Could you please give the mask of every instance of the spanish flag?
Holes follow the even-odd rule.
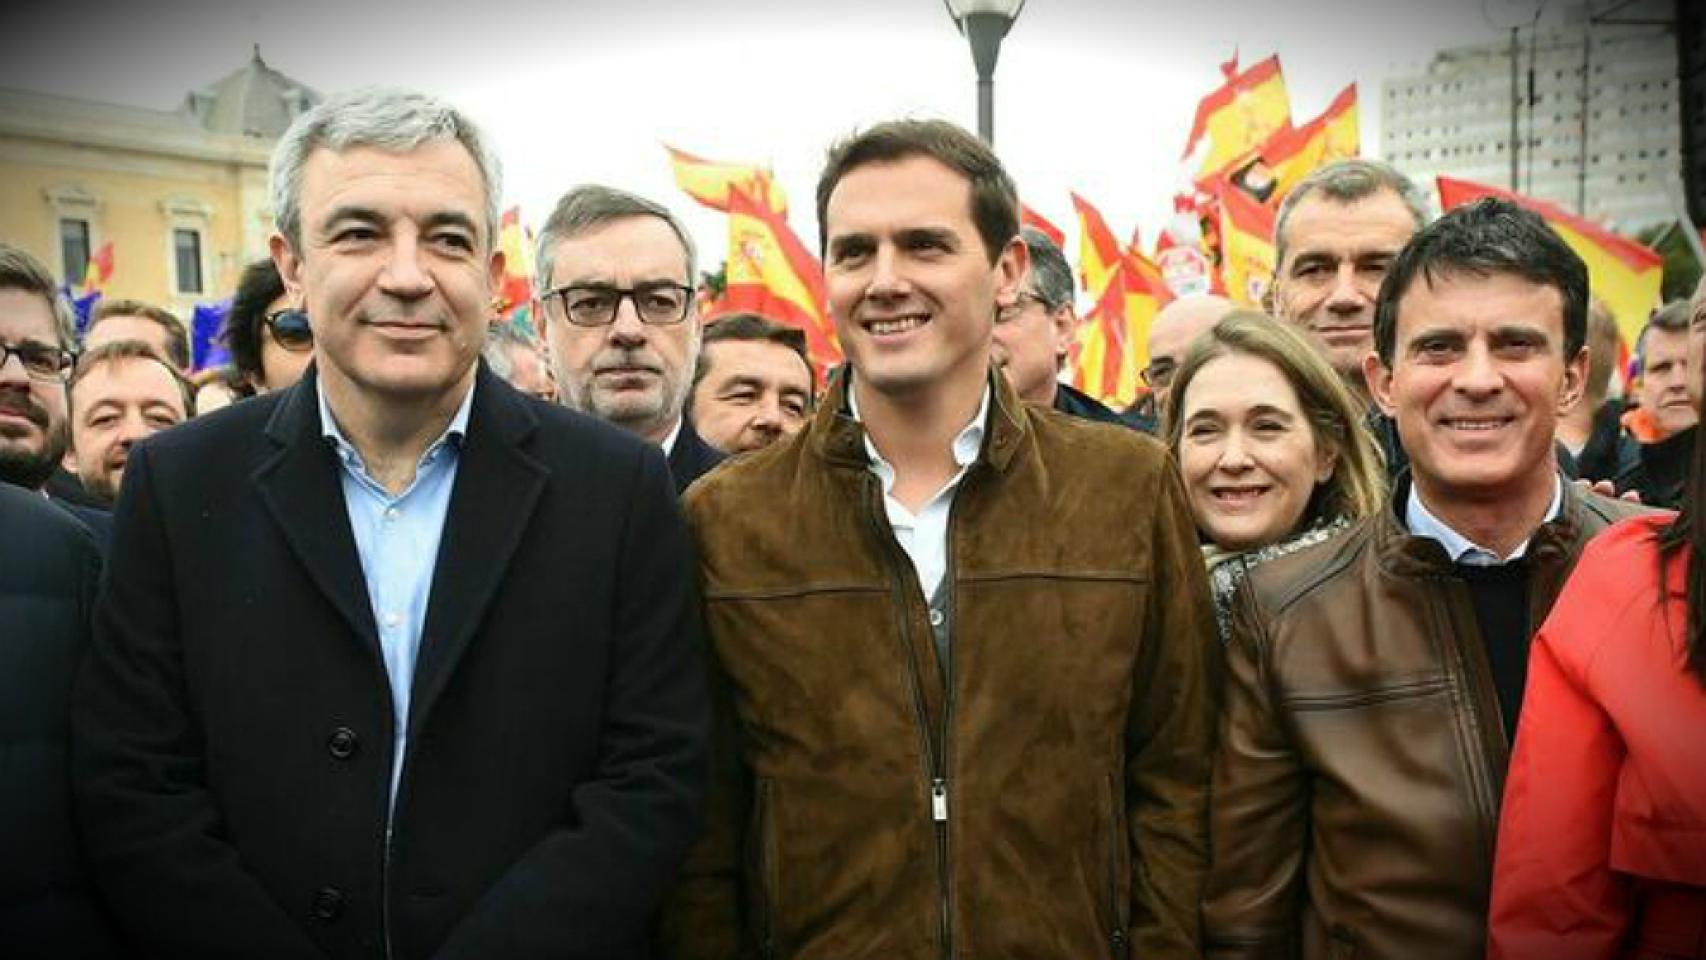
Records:
[[[714,313],[750,312],[805,330],[809,354],[818,370],[827,370],[840,363],[844,357],[827,310],[827,295],[821,264],[804,246],[782,216],[737,186],[728,194],[729,234],[725,292]]]
[[[1450,209],[1489,195],[1508,200],[1537,212],[1585,262],[1589,270],[1591,292],[1610,307],[1627,347],[1633,345],[1654,308],[1660,304],[1663,270],[1662,256],[1647,247],[1570,213],[1551,203],[1486,185],[1440,176],[1436,179],[1443,209]]]
[[[1055,245],[1064,249],[1065,243],[1065,237],[1063,231],[1041,214],[1026,204],[1021,203],[1021,226],[1035,228],[1048,237]]]
[[[1249,155],[1290,123],[1290,103],[1278,57],[1271,56],[1231,78],[1200,102],[1183,156],[1193,164],[1192,176],[1199,181],[1225,171],[1241,158]]]
[[[1274,211],[1222,179],[1219,191],[1219,236],[1221,259],[1220,267],[1226,295],[1237,303],[1256,309],[1262,309],[1264,296],[1275,274]]]
[[[673,175],[677,186],[705,206],[721,211],[729,211],[731,190],[737,187],[764,201],[769,209],[785,217],[787,213],[786,196],[768,168],[708,160],[665,145],[670,157]]]
[[[1079,272],[1081,288],[1093,298],[1100,298],[1121,261],[1121,248],[1103,216],[1093,205],[1076,193],[1071,193],[1071,199],[1079,220]]]
[[[1308,174],[1331,161],[1360,156],[1360,118],[1355,83],[1345,87],[1322,114],[1301,127],[1284,129],[1273,136],[1260,152],[1261,160],[1266,163],[1276,182],[1276,189],[1267,202],[1275,206]]]
[[[504,256],[504,270],[496,296],[496,313],[505,320],[515,320],[530,305],[533,295],[531,279],[533,275],[532,232],[522,225],[520,207],[511,207],[502,214],[497,246]]]
[[[1147,339],[1156,313],[1170,298],[1156,266],[1134,250],[1128,250],[1112,273],[1106,287],[1081,328],[1071,377],[1073,385],[1118,410],[1130,406],[1145,390],[1140,374],[1148,362]]]

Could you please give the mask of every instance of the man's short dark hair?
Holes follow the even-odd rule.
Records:
[[[72,308],[61,293],[51,273],[45,264],[23,249],[0,240],[0,290],[13,290],[41,296],[53,315],[56,339],[61,349],[71,351],[76,348],[74,322]]]
[[[165,358],[160,357],[152,347],[140,341],[132,340],[119,340],[100,345],[85,352],[80,355],[67,384],[68,396],[67,405],[68,411],[73,407],[76,387],[97,367],[123,360],[135,359],[157,363],[170,374],[180,393],[183,403],[186,419],[195,415],[194,388],[187,378]]]
[[[259,383],[264,375],[262,363],[262,326],[269,306],[285,294],[285,286],[274,262],[269,258],[262,258],[249,264],[242,273],[223,329],[223,339],[231,354],[233,363],[239,375]]]
[[[740,341],[773,343],[787,348],[799,356],[806,368],[809,383],[816,384],[816,371],[809,357],[805,332],[801,329],[784,325],[759,315],[750,313],[736,313],[722,316],[708,323],[704,329],[701,349],[688,392],[688,406],[691,407],[693,395],[699,384],[709,372],[711,363],[709,347],[715,343]]]
[[[146,319],[161,327],[167,334],[167,360],[182,370],[188,369],[190,362],[190,346],[188,333],[184,325],[175,314],[163,308],[140,300],[130,299],[103,299],[97,303],[83,335],[85,340],[104,321],[115,316],[134,316]]]
[[[1583,261],[1537,214],[1504,199],[1487,197],[1453,209],[1417,233],[1398,255],[1387,272],[1379,292],[1374,325],[1375,346],[1382,363],[1390,370],[1395,360],[1398,305],[1418,277],[1430,285],[1442,277],[1508,275],[1559,291],[1563,302],[1564,354],[1566,361],[1576,358],[1585,343],[1588,307],[1588,271]]]
[[[1019,234],[1029,249],[1032,291],[1050,313],[1074,303],[1074,282],[1072,270],[1061,248],[1043,232],[1033,227],[1024,227]]]
[[[989,261],[993,264],[1020,229],[1016,186],[988,145],[956,124],[938,120],[901,120],[884,122],[836,143],[830,149],[816,190],[816,213],[819,225],[820,254],[827,250],[827,205],[839,181],[856,168],[876,164],[891,164],[917,156],[929,157],[965,177],[970,182],[971,217],[983,241]]]

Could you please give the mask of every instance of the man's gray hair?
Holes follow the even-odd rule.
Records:
[[[1284,263],[1286,246],[1286,227],[1295,208],[1308,197],[1318,193],[1337,204],[1346,205],[1366,199],[1383,190],[1389,190],[1399,197],[1414,217],[1417,231],[1431,220],[1428,198],[1409,177],[1388,163],[1368,158],[1347,158],[1328,163],[1309,174],[1288,193],[1278,209],[1274,231],[1276,266]]]
[[[641,216],[655,217],[665,222],[675,234],[684,249],[687,272],[684,282],[689,287],[696,286],[696,250],[691,237],[684,225],[670,210],[661,204],[625,191],[597,184],[587,184],[571,188],[557,203],[537,238],[536,245],[534,290],[540,295],[551,289],[552,258],[557,245],[564,240],[590,232],[615,221]]]
[[[77,338],[73,308],[59,288],[47,266],[22,248],[0,240],[0,290],[10,289],[42,297],[49,307],[54,319],[55,334],[60,349],[76,352]]]
[[[456,140],[468,151],[481,175],[485,192],[488,246],[495,246],[499,224],[503,180],[500,161],[472,120],[443,101],[422,94],[391,88],[365,88],[333,95],[295,120],[276,145],[269,165],[270,194],[276,226],[294,248],[300,250],[301,211],[300,196],[305,167],[316,147],[338,152],[361,146],[394,152],[411,151],[430,141]]]
[[[508,382],[514,371],[515,362],[509,350],[516,348],[531,350],[540,356],[542,364],[546,362],[546,353],[540,344],[522,333],[510,321],[500,321],[488,326],[486,342],[482,350],[482,355],[493,373]]]
[[[1061,248],[1048,236],[1034,227],[1024,227],[1020,234],[1029,251],[1032,291],[1050,312],[1074,304],[1074,280],[1072,270]]]

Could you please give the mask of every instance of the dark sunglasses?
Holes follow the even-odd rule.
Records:
[[[293,352],[305,352],[312,349],[314,340],[307,313],[300,308],[285,308],[264,316],[264,322],[274,340],[280,347]]]

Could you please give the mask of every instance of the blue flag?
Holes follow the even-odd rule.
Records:
[[[194,307],[191,328],[192,354],[192,369],[197,370],[229,364],[231,357],[229,349],[218,340],[231,309],[232,301],[228,299],[208,304],[199,304]]]

